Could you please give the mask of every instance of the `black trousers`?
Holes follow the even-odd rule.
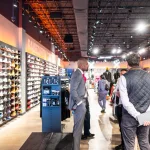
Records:
[[[90,116],[89,103],[87,98],[86,103],[86,112],[84,122],[84,135],[86,136],[90,134]]]
[[[116,106],[115,110],[115,114],[116,114],[119,125],[121,134],[121,143],[123,147],[124,145],[123,138],[121,128],[122,114],[122,110],[123,106],[121,105],[117,105],[119,106]]]

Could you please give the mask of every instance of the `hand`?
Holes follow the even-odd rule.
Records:
[[[150,121],[145,121],[144,124],[144,126],[150,126]]]
[[[77,107],[77,104],[74,104],[72,108],[72,110],[74,110],[75,111]]]

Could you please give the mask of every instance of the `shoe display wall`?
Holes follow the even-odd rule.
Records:
[[[31,110],[30,109],[38,104],[41,96],[41,82],[42,76],[46,75],[44,74],[52,75],[56,75],[57,73],[57,67],[56,65],[39,58],[35,56],[28,53],[26,55],[27,61],[26,59],[27,67],[27,110]]]
[[[20,57],[20,51],[13,47],[2,42],[0,42],[0,125],[5,123],[20,114],[21,110],[21,101],[19,95],[21,94],[20,83],[21,70]],[[16,103],[17,101],[17,105]],[[19,105],[18,103],[19,101]]]

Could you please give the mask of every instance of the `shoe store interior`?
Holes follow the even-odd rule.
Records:
[[[150,0],[1,0],[0,3],[0,150],[150,150]]]

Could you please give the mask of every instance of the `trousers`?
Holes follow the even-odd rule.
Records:
[[[116,114],[119,125],[121,134],[121,144],[124,148],[124,145],[122,133],[121,127],[122,117],[122,107],[124,106],[121,105],[117,105],[119,106],[116,106],[115,110],[115,114]]]
[[[88,98],[86,101],[86,112],[84,122],[84,135],[87,136],[90,134],[90,116],[89,103]]]
[[[122,133],[124,144],[124,150],[134,150],[135,142],[135,138],[137,135],[139,146],[140,146],[140,150],[150,150],[149,137],[149,126],[145,127],[147,126],[138,126],[138,121],[133,117],[123,108],[122,114],[122,118],[121,127]]]
[[[79,105],[76,109],[74,113],[74,120],[73,135],[73,148],[71,149],[76,150],[80,150],[80,144],[82,132],[82,130],[84,122],[86,110],[86,106],[85,105],[87,104],[83,103]]]
[[[106,99],[101,99],[98,101],[100,106],[102,109],[106,109]]]

